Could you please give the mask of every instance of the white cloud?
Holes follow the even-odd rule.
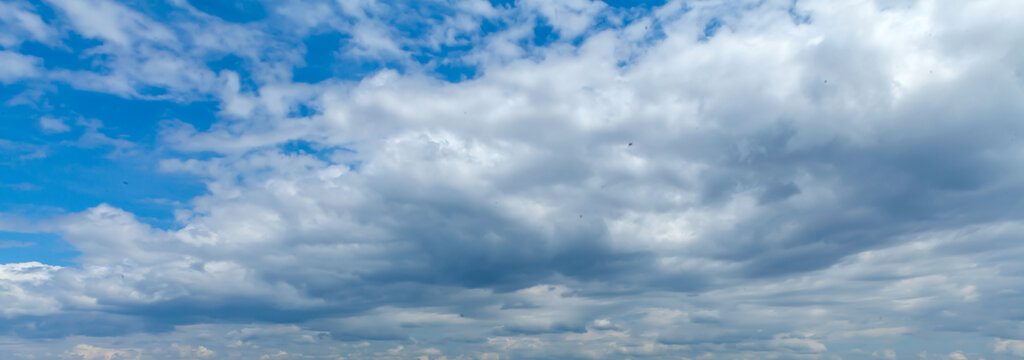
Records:
[[[993,344],[993,350],[997,353],[1008,353],[1020,357],[1024,357],[1024,341],[1018,340],[1006,339],[1006,340],[997,338]]]
[[[57,313],[63,305],[44,290],[44,286],[47,281],[51,280],[60,267],[48,265],[37,262],[28,262],[26,263],[18,263],[0,264],[0,316],[8,318],[24,315],[43,315]]]
[[[85,344],[79,344],[72,351],[68,351],[63,354],[62,358],[68,359],[95,360],[118,360],[141,359],[142,351],[138,349],[115,349],[98,347]]]
[[[893,327],[891,328],[878,328],[848,331],[842,334],[842,337],[893,337],[902,335],[912,330],[906,327]]]
[[[0,50],[0,83],[8,84],[14,81],[29,78],[38,77],[41,73],[40,69],[41,59],[31,56],[23,55],[12,51]]]
[[[61,267],[47,265],[37,262],[28,262],[26,263],[17,263],[3,264],[3,267],[0,267],[0,280],[19,282],[28,282],[37,284],[50,278],[50,274]]]
[[[8,2],[0,3],[0,28],[4,29],[4,33],[0,35],[0,45],[8,48],[12,48],[17,46],[27,39],[45,43],[52,43],[56,37],[56,31],[43,21],[41,17],[34,13],[32,7],[22,3],[13,2]]]
[[[950,353],[947,357],[948,359],[953,360],[968,360],[968,357],[963,354],[963,353],[959,351],[957,351]]]
[[[21,248],[33,246],[36,244],[33,242],[24,242],[5,240],[0,240],[0,248]],[[16,188],[27,191],[35,190],[29,186],[32,184],[20,184],[8,185],[6,184],[2,186]]]
[[[85,36],[107,40],[114,44],[124,47],[130,46],[140,39],[158,41],[170,41],[174,40],[174,35],[169,29],[155,22],[144,15],[117,3],[105,0],[85,0],[81,1],[61,0],[51,0],[52,4],[61,9],[75,27],[77,31]]]
[[[528,0],[516,5],[530,9],[534,9],[545,17],[546,21],[565,39],[572,39],[583,34],[587,30],[597,21],[600,11],[607,6],[601,1],[575,0],[545,1]]]
[[[60,133],[70,131],[70,127],[66,124],[61,119],[44,116],[39,118],[39,123],[40,127],[46,132],[51,133]]]
[[[890,349],[887,349],[880,352],[871,353],[875,356],[880,358],[893,360],[897,359],[896,352]]]
[[[215,352],[201,345],[196,346],[184,345],[180,345],[176,343],[171,345],[171,348],[177,350],[178,354],[181,358],[209,358],[216,355]]]
[[[790,338],[777,338],[772,341],[772,345],[778,347],[796,352],[819,353],[827,351],[827,347],[823,344],[812,339]]]

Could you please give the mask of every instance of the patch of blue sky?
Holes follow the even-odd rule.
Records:
[[[288,117],[292,118],[303,117],[307,117],[312,116],[318,114],[315,108],[304,103],[299,103],[301,104],[293,105],[289,110]]]
[[[722,25],[721,21],[717,18],[712,18],[706,22],[702,32],[699,38],[700,41],[706,41],[710,39],[715,35]]]
[[[348,148],[336,146],[327,146],[323,144],[300,139],[294,139],[286,142],[277,146],[282,153],[288,155],[311,156],[323,162],[331,164],[335,163],[333,153],[340,152],[350,154],[356,154],[354,150]]]
[[[332,31],[310,35],[302,40],[305,51],[303,63],[293,68],[293,81],[304,83],[317,83],[328,80],[357,81],[382,69],[392,69],[402,73],[408,71],[407,64],[400,58],[374,58],[363,56],[356,50],[357,46],[350,35],[340,32]],[[459,50],[444,46],[436,50],[424,47],[409,47],[401,49],[409,52],[413,59],[422,64],[449,59]]]
[[[28,4],[31,11],[35,14],[40,16],[41,20],[47,23],[53,23],[57,16],[57,12],[43,0],[27,0],[22,3]]]
[[[454,61],[452,62],[445,62],[437,65],[434,69],[434,73],[438,75],[444,80],[452,83],[456,83],[477,78],[480,74],[479,67],[460,62]]]
[[[500,31],[507,28],[508,24],[498,19],[493,20],[488,18],[481,19],[479,32],[483,36]]]
[[[156,160],[150,156],[110,156],[111,150],[106,148],[83,148],[71,146],[49,146],[46,159],[28,159],[0,165],[0,183],[21,185],[0,187],[0,212],[15,213],[29,217],[45,209],[58,209],[62,212],[77,212],[104,202],[134,213],[144,222],[160,228],[173,227],[173,210],[188,200],[205,192],[205,185],[192,176],[159,173],[153,166]]]
[[[213,102],[180,103],[169,101],[139,101],[107,94],[76,90],[63,85],[54,85],[54,90],[43,94],[34,103],[0,106],[0,132],[9,149],[3,149],[4,160],[0,164],[0,201],[0,212],[13,212],[29,216],[40,209],[59,209],[63,211],[80,211],[104,202],[139,214],[145,221],[162,228],[172,225],[172,210],[184,202],[204,192],[205,185],[194,177],[159,173],[155,167],[163,150],[156,144],[161,121],[175,119],[192,123],[198,128],[208,128],[215,120],[217,105]],[[39,124],[43,116],[63,124],[65,131],[46,130]],[[20,89],[3,93],[7,98]],[[110,141],[121,141],[119,145]]]
[[[442,24],[451,17],[456,15],[454,10],[438,3],[415,3],[399,5],[398,13],[405,14],[398,17],[392,25],[401,38],[412,39],[411,45],[402,48],[410,52],[413,59],[423,65],[429,66],[433,73],[440,78],[450,82],[458,82],[474,78],[479,73],[475,65],[465,63],[461,58],[474,48],[480,40],[492,32],[507,28],[506,24],[490,22],[486,19],[480,19],[488,25],[482,25],[471,33],[457,33],[452,36],[451,43],[434,44],[428,37],[433,36],[434,28]]]
[[[259,85],[255,82],[251,71],[252,65],[250,61],[235,54],[225,54],[224,56],[211,60],[207,61],[205,65],[213,72],[218,73],[225,71],[231,71],[238,74],[240,91],[245,92],[254,92],[258,90]]]
[[[554,27],[550,24],[546,18],[540,17],[533,29],[533,36],[528,44],[539,47],[543,47],[551,44],[560,38],[559,34],[555,31]]]
[[[398,37],[409,41],[401,47],[415,61],[426,66],[436,77],[449,82],[457,82],[474,79],[482,73],[475,64],[465,62],[462,58],[476,47],[488,34],[508,29],[507,19],[495,18],[480,18],[480,27],[471,32],[454,34],[454,43],[432,44],[427,39],[434,27],[444,22],[447,16],[454,16],[454,11],[440,3],[424,2],[398,2],[390,4],[388,24]],[[382,59],[368,59],[362,56],[349,54],[353,46],[349,35],[339,32],[319,32],[302,39],[305,50],[304,62],[293,69],[293,81],[307,83],[316,83],[330,79],[358,80],[384,68],[393,69],[403,73],[408,69],[401,61],[390,61]],[[538,17],[533,30],[533,36],[522,40],[519,45],[527,49],[547,47],[558,41],[566,41],[578,47],[590,34],[606,29],[628,25],[630,20],[639,14],[664,3],[664,1],[613,1],[609,5],[632,14],[624,17],[623,22],[600,21],[582,35],[569,39],[563,39],[545,17]],[[501,7],[515,6],[514,1],[491,1],[492,6]]]
[[[73,259],[80,254],[75,248],[63,240],[56,234],[0,231],[0,264],[9,263],[29,262],[34,261],[50,265],[67,266],[74,264]]]
[[[354,46],[351,41],[351,36],[337,32],[327,32],[311,35],[302,40],[305,47],[304,64],[293,69],[293,81],[305,83],[317,83],[327,80],[344,80],[357,81],[368,75],[377,71],[386,66],[400,67],[397,62],[389,62],[357,56],[346,55]]]
[[[69,32],[61,38],[62,46],[53,46],[33,41],[27,41],[21,44],[19,52],[25,55],[34,56],[42,59],[42,64],[45,69],[50,70],[60,69],[72,71],[86,70],[93,71],[106,70],[106,61],[110,55],[99,53],[89,53],[87,49],[102,45],[102,41],[90,38],[86,38],[74,32]]]
[[[38,118],[42,115],[39,107],[34,104],[20,104],[24,102],[34,101],[38,96],[44,95],[39,90],[26,83],[15,83],[10,85],[0,86],[0,123],[0,139],[12,141],[29,138],[37,134],[39,129],[34,126],[38,124]]]
[[[4,107],[4,111],[10,111],[24,117],[19,124],[24,123],[26,129],[38,128],[38,118],[44,116],[61,119],[70,126],[78,122],[87,122],[93,119],[102,121],[102,131],[112,137],[116,136],[135,142],[151,142],[155,140],[162,121],[174,119],[188,122],[198,129],[205,129],[217,120],[216,113],[219,106],[217,102],[212,100],[205,100],[182,103],[169,100],[146,100],[128,99],[112,94],[78,90],[67,85],[57,84],[49,87],[34,104],[22,104]]]
[[[797,1],[793,0],[793,2],[789,8],[788,12],[794,23],[798,25],[811,23],[811,17],[810,13],[802,13],[796,8]]]
[[[514,5],[515,4],[515,0],[489,0],[489,2],[492,6],[493,7],[510,7]]]

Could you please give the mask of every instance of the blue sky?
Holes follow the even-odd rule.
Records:
[[[1024,139],[1024,7],[1011,0],[738,1],[442,0],[385,2],[373,0],[229,1],[0,0],[0,353],[15,359],[1011,359],[1024,358],[1024,247],[1021,243]]]

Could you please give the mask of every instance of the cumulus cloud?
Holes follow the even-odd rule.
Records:
[[[156,354],[198,357],[284,358],[321,351],[375,357],[568,358],[572,357],[809,358],[832,356],[855,346],[885,350],[889,339],[910,335],[933,340],[930,347],[876,351],[878,359],[927,350],[952,359],[983,351],[1019,355],[1020,279],[1017,202],[1024,189],[1020,170],[1022,98],[1022,9],[1005,1],[945,2],[670,2],[646,11],[617,9],[602,2],[575,0],[498,5],[476,1],[437,2],[437,17],[421,17],[432,8],[370,1],[280,4],[257,26],[235,25],[182,3],[175,6],[187,15],[164,22],[122,3],[95,0],[51,3],[76,33],[101,43],[90,52],[109,56],[99,70],[53,70],[54,80],[135,100],[218,101],[218,121],[204,126],[185,119],[162,119],[153,136],[155,176],[191,176],[205,183],[205,192],[175,211],[172,226],[160,226],[128,209],[103,202],[39,222],[82,253],[71,267],[19,262],[0,267],[0,303],[9,337],[119,336],[140,344],[154,331],[175,337]],[[319,31],[341,32],[349,41],[331,59],[375,59],[383,65],[358,79],[292,83],[292,69],[308,65],[302,50],[281,45]],[[86,123],[79,144],[146,152],[133,141],[108,137]],[[140,357],[143,350],[76,346],[64,356],[86,358]],[[444,62],[476,66],[476,76],[453,83],[434,71]],[[939,346],[949,331],[965,334],[979,348],[966,351]],[[33,58],[3,50],[23,71],[41,71]],[[210,61],[230,54],[244,60],[234,69],[213,69]],[[44,116],[38,125],[52,133],[71,130],[62,121]],[[416,58],[453,45],[469,47],[426,60]],[[546,43],[530,40],[546,25],[555,33]],[[0,74],[10,83],[28,76]],[[227,334],[225,343],[201,342]],[[474,33],[485,22],[492,32]]]

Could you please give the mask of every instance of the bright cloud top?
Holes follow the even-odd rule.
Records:
[[[408,359],[643,358],[1011,359],[1024,357],[1024,246],[1021,242],[1024,140],[1024,6],[1014,1],[722,1],[612,2],[581,0],[490,2],[481,0],[248,2],[17,0],[0,2],[0,85],[5,117],[0,145],[0,253],[0,350],[17,358],[117,359],[238,358]]]

